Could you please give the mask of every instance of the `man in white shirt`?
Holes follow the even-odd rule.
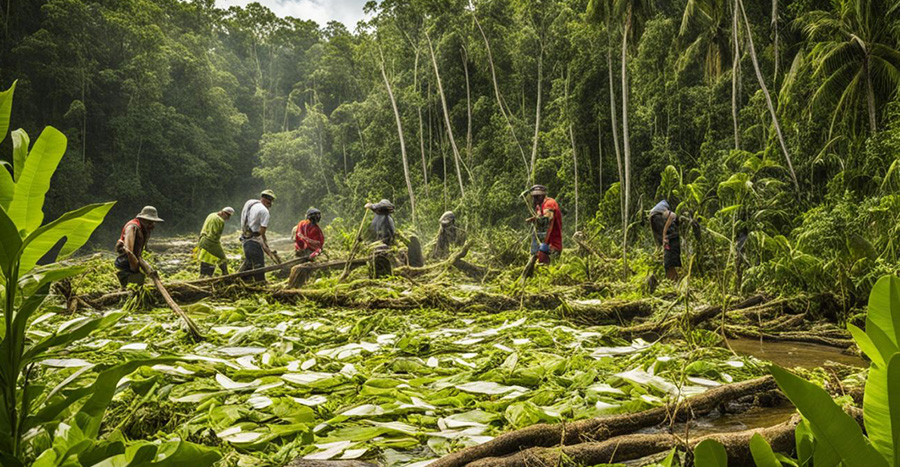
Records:
[[[265,264],[265,254],[275,254],[269,248],[267,241],[266,232],[270,217],[269,210],[275,198],[274,191],[266,189],[262,192],[259,199],[248,200],[243,207],[241,215],[241,239],[244,255],[244,259],[240,269],[240,272],[264,268]],[[265,282],[265,273],[260,272],[249,276],[250,281]]]

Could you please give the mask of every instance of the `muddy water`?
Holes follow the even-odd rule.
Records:
[[[808,343],[788,342],[764,341],[749,339],[732,339],[727,342],[733,350],[739,354],[752,356],[760,359],[769,361],[783,367],[790,368],[798,367],[807,368],[821,367],[828,361],[864,368],[869,365],[859,356],[846,354],[840,349],[828,346]]]

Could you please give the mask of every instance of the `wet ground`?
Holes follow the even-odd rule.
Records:
[[[814,368],[823,366],[828,361],[864,368],[869,366],[863,359],[855,355],[845,353],[842,349],[823,345],[807,343],[770,341],[762,341],[750,339],[729,339],[728,344],[737,354],[748,355],[764,360],[770,361],[775,364],[787,368],[801,367],[806,368]]]

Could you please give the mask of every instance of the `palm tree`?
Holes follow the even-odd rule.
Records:
[[[732,64],[732,113],[734,132],[735,150],[740,148],[740,136],[737,105],[740,57],[738,50],[737,26],[738,12],[736,0],[688,0],[683,16],[679,34],[682,38],[693,37],[693,41],[686,48],[679,65],[684,66],[688,61],[696,57],[702,52],[705,76],[708,83],[712,84],[722,75],[724,62],[729,56],[733,57]],[[730,32],[727,25],[729,21],[733,24]]]
[[[889,0],[839,0],[834,11],[814,11],[798,19],[812,45],[809,56],[812,61],[815,76],[823,81],[814,94],[813,103],[834,105],[831,128],[840,114],[854,122],[860,113],[856,110],[864,106],[867,112],[869,131],[871,135],[877,130],[877,114],[880,107],[894,96],[900,83],[900,52],[895,47],[892,33],[897,19],[898,8]]]
[[[686,47],[685,52],[680,64],[684,66],[686,61],[695,57],[702,52],[705,76],[710,84],[722,75],[724,61],[731,56],[730,43],[730,33],[727,23],[731,21],[732,11],[730,0],[688,0],[682,18],[679,34],[682,38],[693,38],[692,42]]]

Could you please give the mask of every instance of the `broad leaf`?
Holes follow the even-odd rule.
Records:
[[[4,277],[9,277],[10,271],[17,260],[22,241],[15,224],[10,218],[5,210],[0,207],[0,271],[2,271]]]
[[[25,165],[28,154],[28,150],[30,145],[30,138],[24,130],[20,128],[11,133],[11,138],[13,146],[13,180],[18,181]]]
[[[133,372],[142,366],[173,362],[178,360],[171,358],[158,358],[156,359],[133,360],[110,368],[100,373],[95,381],[90,387],[90,397],[81,408],[76,419],[86,437],[94,437],[98,435],[102,418],[116,390],[117,384],[122,378]]]
[[[49,188],[51,179],[66,149],[67,139],[63,134],[54,128],[48,126],[41,133],[30,152],[19,178],[16,183],[13,198],[9,208],[9,215],[19,229],[28,232],[32,232],[40,226],[43,220],[43,207],[45,196]]]
[[[47,283],[51,283],[71,277],[82,273],[88,268],[84,265],[78,265],[63,267],[57,265],[52,267],[33,270],[28,274],[20,278],[18,284],[24,295],[30,295]]]
[[[20,274],[24,274],[31,270],[40,258],[56,245],[59,240],[65,237],[66,241],[59,253],[57,260],[64,259],[86,243],[95,229],[102,223],[106,215],[115,203],[111,202],[87,205],[77,210],[64,214],[52,222],[45,225],[32,232],[23,242],[21,259]]]
[[[721,443],[713,439],[706,439],[695,446],[694,451],[694,463],[695,467],[727,467],[728,463],[726,450]]]
[[[85,402],[76,418],[76,423],[81,423],[80,427],[87,437],[96,437],[100,421],[115,392],[118,381],[142,366],[172,363],[180,360],[176,358],[154,358],[156,359],[133,360],[107,369],[101,372],[91,385],[73,390],[64,398],[58,399],[41,408],[39,412],[27,418],[24,423],[23,431],[55,421],[63,413],[77,402],[89,396],[89,400]]]
[[[207,467],[212,465],[222,457],[215,449],[190,443],[183,441],[175,441],[162,444],[157,452],[157,460],[150,465],[157,467],[178,467],[188,465],[192,467]]]
[[[755,433],[750,440],[750,448],[752,456],[757,467],[781,467],[782,465],[777,459],[770,445],[759,433]]]
[[[863,330],[856,326],[848,323],[847,327],[855,341],[864,354],[875,364],[884,366],[884,360],[881,352],[871,338]]]
[[[900,354],[895,354],[886,365],[880,366],[874,364],[870,366],[864,396],[864,417],[866,429],[869,439],[875,447],[891,465],[899,458],[897,451],[900,447]]]
[[[875,324],[882,330],[893,343],[895,348],[900,344],[900,278],[888,275],[880,278],[876,283],[871,292],[869,297],[867,317],[867,334],[871,323]]]
[[[801,466],[808,465],[812,458],[814,450],[815,442],[812,432],[807,421],[804,418],[797,426],[795,430],[795,441],[797,458]]]
[[[836,452],[847,467],[888,467],[887,461],[869,444],[856,421],[835,404],[829,394],[819,387],[796,376],[777,366],[771,366],[770,370],[782,390],[808,421],[818,443],[829,446]]]
[[[28,364],[31,360],[39,358],[41,354],[55,347],[64,346],[71,343],[86,337],[96,330],[105,328],[115,323],[125,315],[120,312],[107,314],[103,317],[85,320],[68,328],[61,334],[55,334],[44,339],[25,351],[23,358],[23,365]]]
[[[0,92],[0,143],[5,139],[9,127],[13,96],[17,81],[14,81],[10,88],[5,91]]]
[[[4,209],[8,209],[14,194],[15,185],[10,171],[0,164],[0,208]]]

